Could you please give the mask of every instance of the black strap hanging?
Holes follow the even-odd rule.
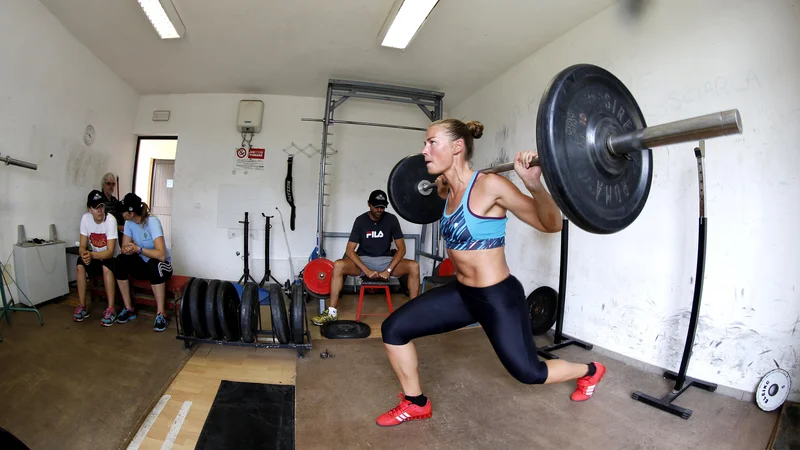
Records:
[[[292,184],[292,167],[293,157],[291,154],[288,158],[288,166],[287,175],[285,179],[285,195],[287,201],[291,207],[290,224],[290,228],[293,232],[295,229],[295,224],[296,210],[293,199]]]

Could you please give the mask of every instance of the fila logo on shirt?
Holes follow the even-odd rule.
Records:
[[[384,236],[383,232],[379,230],[380,231],[369,231],[366,233],[366,237],[369,238],[380,238],[384,237]]]

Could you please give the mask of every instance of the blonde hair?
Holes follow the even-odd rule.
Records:
[[[104,175],[101,179],[101,183],[100,190],[103,191],[106,180],[110,179],[111,180],[116,182],[116,177],[113,173],[109,172]]]
[[[473,121],[463,122],[457,119],[443,119],[432,123],[429,127],[436,126],[442,126],[446,131],[451,140],[463,139],[466,147],[465,156],[466,160],[470,160],[472,156],[474,147],[474,139],[478,139],[483,135],[484,125],[477,121]]]

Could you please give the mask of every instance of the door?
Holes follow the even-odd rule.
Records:
[[[153,162],[150,205],[150,210],[151,214],[159,218],[162,224],[166,246],[171,249],[171,213],[172,195],[174,179],[174,160],[155,159]]]

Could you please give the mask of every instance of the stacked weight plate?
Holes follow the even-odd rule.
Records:
[[[240,297],[233,282],[214,279],[190,278],[184,289],[178,314],[179,322],[179,335],[194,338],[232,342],[257,343],[258,332],[262,329],[260,322],[259,286],[254,282],[245,283]],[[279,344],[304,344],[306,322],[304,289],[302,284],[293,284],[291,291],[291,298],[288,306],[282,287],[276,284],[269,284],[270,311],[273,333]]]

